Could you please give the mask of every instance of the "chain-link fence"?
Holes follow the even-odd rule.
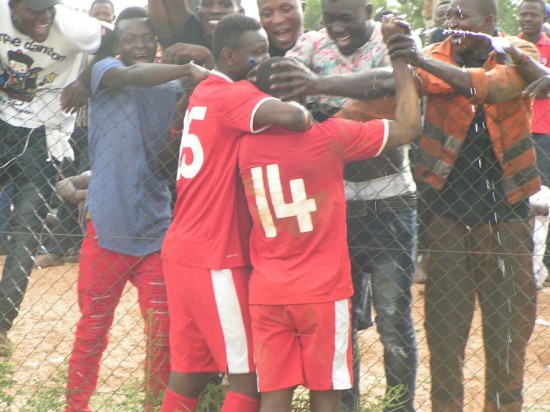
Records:
[[[385,407],[405,410],[414,389],[414,405],[418,411],[430,410],[432,402],[452,402],[464,395],[464,411],[482,411],[488,395],[490,402],[511,404],[519,398],[521,373],[523,369],[523,410],[536,411],[550,410],[550,288],[545,286],[545,246],[550,198],[545,190],[529,201],[506,207],[493,213],[502,191],[498,180],[483,181],[488,196],[475,200],[459,192],[442,194],[419,182],[416,195],[409,184],[390,198],[353,200],[348,203],[348,233],[356,293],[353,306],[358,392],[345,394],[344,407],[378,411]],[[0,411],[58,411],[64,408],[69,362],[96,362],[106,344],[91,405],[97,411],[142,411],[146,396],[152,404],[167,363],[162,352],[165,344],[154,339],[165,335],[160,320],[151,315],[164,309],[147,305],[131,283],[140,283],[134,276],[121,274],[135,270],[136,261],[119,262],[107,254],[84,257],[80,253],[84,236],[83,225],[90,218],[82,207],[83,198],[73,194],[88,187],[76,179],[67,198],[62,198],[64,184],[89,169],[87,127],[78,127],[69,139],[75,152],[74,161],[48,158],[47,138],[66,139],[70,136],[43,128],[12,127],[7,121],[0,124],[0,179],[4,190],[0,194],[0,243],[4,272],[0,299],[2,328],[9,331],[10,346],[0,359]],[[80,313],[96,305],[103,307],[98,322],[82,327],[91,335],[96,327],[108,332],[108,342],[102,338],[89,344],[95,360],[86,355],[70,360]],[[108,285],[118,285],[121,296],[101,289],[87,304],[78,287],[79,268],[108,271],[123,263]],[[490,145],[468,147],[478,151],[474,162],[461,164],[463,174],[478,176],[486,163],[499,168]],[[83,386],[92,391],[94,378],[86,368],[79,371]],[[417,145],[400,151],[406,157],[418,158]],[[303,410],[303,391],[298,391],[294,410]],[[118,125],[119,133],[132,133],[133,124]],[[208,393],[213,404],[222,396],[216,388]],[[491,224],[470,224],[468,218],[484,220]],[[159,240],[136,237],[142,245]],[[113,321],[103,316],[116,306]],[[158,146],[143,147],[144,152],[158,152]],[[346,170],[349,179],[362,165]],[[482,140],[482,128],[469,134]],[[456,214],[465,218],[467,223],[457,224]],[[386,397],[386,380],[394,387]],[[111,177],[126,182],[127,176],[115,175]],[[498,374],[486,373],[486,363]],[[524,366],[522,351],[527,340]],[[147,218],[127,211],[138,219]],[[550,139],[538,134],[534,139]],[[96,240],[93,231],[88,242]],[[152,361],[145,367],[146,356]],[[386,185],[396,184],[389,178]]]

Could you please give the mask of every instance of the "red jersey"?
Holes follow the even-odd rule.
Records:
[[[545,134],[550,134],[550,98],[537,98],[532,100],[532,133]],[[539,53],[540,57],[539,61],[541,65],[550,68],[550,38],[543,32],[541,32],[541,36],[536,44],[536,47]],[[522,32],[517,37],[523,38]]]
[[[191,96],[185,117],[180,150],[176,187],[176,200],[172,222],[166,234],[162,249],[163,259],[189,266],[216,269],[232,268],[249,265],[248,248],[248,238],[250,227],[242,185],[237,173],[237,154],[239,141],[245,132],[254,132],[253,121],[255,112],[265,100],[273,98],[246,81],[235,82],[220,72],[212,71],[210,76],[198,85]]]
[[[249,302],[253,304],[298,304],[334,301],[349,297],[353,294],[346,235],[346,208],[343,180],[343,169],[347,162],[378,156],[385,146],[388,130],[386,120],[375,120],[365,123],[333,118],[315,125],[305,132],[292,132],[278,128],[272,128],[258,135],[245,135],[239,150],[239,166],[253,223],[250,241],[250,250],[253,269],[249,293]]]

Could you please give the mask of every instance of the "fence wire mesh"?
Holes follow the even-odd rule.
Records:
[[[521,339],[528,340],[525,352],[523,395],[523,410],[536,411],[550,410],[550,287],[544,282],[549,199],[547,188],[521,210],[505,211],[520,216],[507,223],[496,221],[490,228],[456,224],[448,217],[426,213],[426,202],[441,201],[439,194],[419,184],[417,194],[400,194],[400,201],[364,202],[350,206],[348,230],[355,282],[354,315],[358,392],[345,394],[347,408],[381,410],[394,400],[408,403],[407,384],[415,391],[414,404],[419,411],[429,411],[433,401],[430,388],[447,380],[455,392],[438,394],[439,399],[462,395],[460,380],[464,382],[464,411],[478,411],[484,408],[486,386],[502,392],[516,390],[522,372],[516,368],[523,348]],[[80,252],[84,235],[81,223],[86,217],[82,207],[56,195],[55,184],[89,170],[87,128],[79,125],[69,138],[75,153],[74,160],[60,162],[47,158],[46,138],[50,132],[65,140],[70,136],[43,128],[32,130],[0,122],[0,244],[3,280],[0,298],[2,327],[8,331],[12,346],[9,356],[0,358],[0,409],[8,411],[58,411],[64,408],[68,366],[80,313],[94,303],[79,307],[77,282],[83,263]],[[104,313],[115,310],[111,329],[108,315],[89,327],[108,329],[108,340],[92,341],[90,349],[101,356],[99,378],[91,403],[96,411],[143,411],[144,399],[158,406],[158,376],[169,361],[152,353],[153,364],[144,365],[147,352],[157,351],[167,344],[149,338],[163,336],[149,306],[138,296],[133,263],[113,261],[112,257],[96,255],[86,264],[127,265],[119,273],[120,304],[111,284],[101,285]],[[425,325],[429,330],[441,367],[436,378],[430,372],[430,355]],[[491,210],[492,206],[462,203],[471,212]],[[303,410],[304,391],[297,392],[294,410]],[[387,379],[397,389],[389,398],[384,399]],[[485,375],[486,363],[494,364],[501,374]],[[492,161],[488,146],[479,161]],[[86,385],[93,384],[93,375],[80,375]],[[479,167],[476,161],[462,170],[468,173]],[[204,409],[217,410],[215,389],[211,406]],[[503,373],[516,376],[507,386]],[[488,182],[488,193],[500,182]],[[132,127],[122,126],[119,133],[127,133]],[[454,194],[455,201],[462,201],[460,192]],[[145,244],[154,240],[135,238]],[[20,312],[15,309],[22,298]],[[416,157],[413,144],[410,155]],[[539,163],[550,160],[539,157]],[[144,151],[157,149],[145,146]],[[111,176],[123,180],[126,176]]]

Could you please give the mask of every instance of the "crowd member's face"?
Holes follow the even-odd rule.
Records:
[[[285,51],[293,47],[297,39],[303,33],[303,11],[301,5],[297,0],[258,0],[259,15],[262,26],[266,30],[270,44]]]
[[[155,35],[148,21],[142,18],[135,18],[121,21],[118,25],[117,36],[114,48],[115,53],[119,55],[122,61],[127,67],[138,63],[153,63],[155,58],[157,46]]]
[[[29,35],[35,42],[43,42],[48,38],[56,12],[54,6],[38,11],[33,10],[23,4],[19,1],[10,1],[10,7],[12,20],[16,28],[24,34]]]
[[[222,18],[228,15],[238,13],[240,10],[240,6],[238,0],[202,0],[197,9],[197,14],[204,32],[208,38],[212,38],[216,26],[220,20]]]
[[[247,31],[242,35],[237,43],[235,50],[232,50],[229,63],[234,80],[243,80],[254,64],[255,65],[260,63],[269,57],[267,35],[263,29],[258,31],[251,30]]]
[[[546,11],[541,4],[534,2],[524,2],[520,5],[519,14],[519,22],[522,32],[527,35],[540,35],[543,25],[546,20]]]
[[[95,3],[90,11],[90,16],[104,22],[111,23],[114,21],[114,11],[110,4],[106,3]]]
[[[450,29],[482,33],[493,35],[495,30],[494,21],[494,16],[490,15],[486,16],[482,14],[478,0],[453,0],[450,4],[447,14],[448,19],[447,24]],[[454,53],[462,54],[484,50],[488,45],[488,40],[482,37],[467,35],[451,34]]]
[[[367,26],[366,22],[370,19],[370,13],[367,13],[367,9],[363,0],[323,0],[323,21],[329,35],[336,44],[342,54],[349,55],[365,44],[368,39],[367,34]]]
[[[445,3],[438,5],[436,9],[436,13],[434,19],[434,26],[437,27],[443,26],[447,19],[447,12],[449,8],[449,3]]]

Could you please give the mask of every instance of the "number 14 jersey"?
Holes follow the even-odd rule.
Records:
[[[346,208],[343,180],[343,170],[346,163],[376,156],[381,153],[387,140],[387,120],[376,120],[364,123],[340,119],[330,119],[322,123],[316,124],[307,131],[298,133],[274,127],[256,135],[247,134],[242,140],[239,152],[239,166],[253,223],[250,244],[250,251],[253,268],[248,299],[251,304],[266,304],[271,305],[312,303],[334,301],[349,297],[353,294],[350,265],[346,237]]]

